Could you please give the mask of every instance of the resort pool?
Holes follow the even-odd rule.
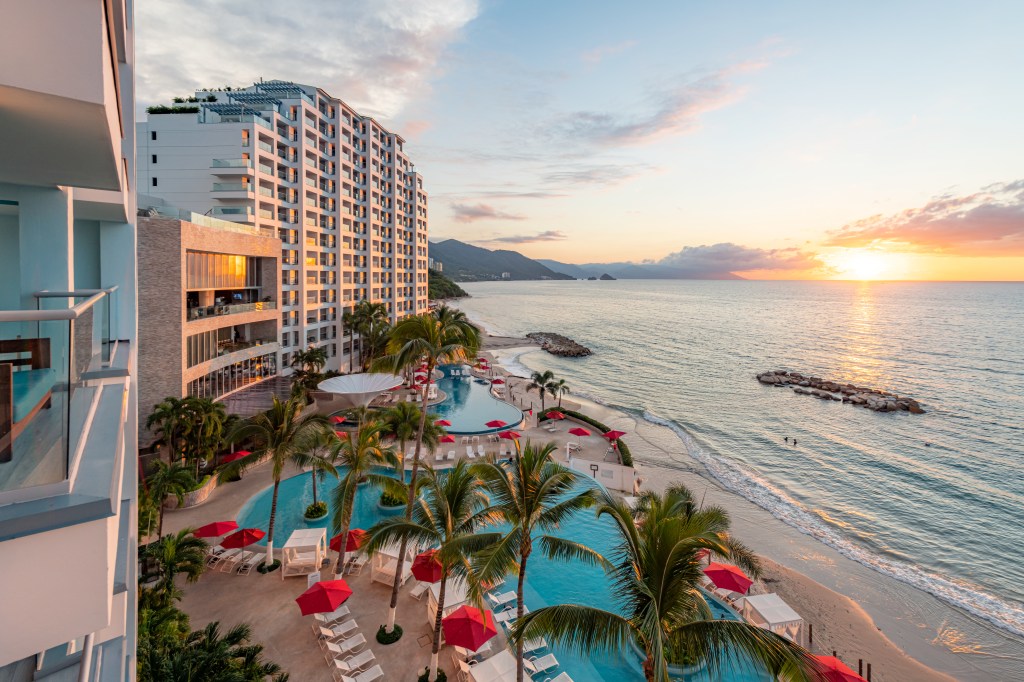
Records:
[[[533,610],[546,605],[565,603],[580,603],[611,610],[615,609],[608,580],[602,570],[576,563],[550,561],[536,551],[530,558],[524,592],[526,605]],[[566,671],[575,682],[643,682],[638,652],[631,650],[584,657],[560,647],[551,647],[561,666],[550,674],[536,676],[536,682]],[[303,519],[304,508],[312,502],[311,474],[306,473],[281,481],[275,532],[275,547],[283,545],[294,529],[328,526],[328,517],[315,523]],[[590,512],[585,512],[563,523],[560,534],[586,544],[607,556],[612,552],[615,534],[611,520],[595,518]],[[378,507],[379,491],[368,484],[358,489],[351,527],[366,529],[385,516],[402,513],[405,509],[386,511]],[[737,658],[726,671],[714,676],[701,672],[687,678],[687,682],[769,682],[771,678],[755,668],[747,661]],[[252,497],[240,510],[237,520],[240,526],[267,529],[273,487],[268,487]],[[738,618],[722,603],[709,595],[712,610],[717,617]],[[319,499],[329,502],[334,478],[318,484]],[[504,589],[514,589],[514,578],[510,578]]]
[[[471,377],[468,366],[460,365],[444,365],[438,368],[444,375],[438,381],[438,387],[446,396],[445,400],[435,405],[430,406],[430,411],[451,422],[448,432],[454,434],[480,434],[493,432],[501,430],[485,426],[488,421],[501,420],[511,426],[520,423],[524,415],[518,408],[494,397],[490,392],[489,382]]]

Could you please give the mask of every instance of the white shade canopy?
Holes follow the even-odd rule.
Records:
[[[363,373],[332,377],[321,382],[318,386],[318,390],[333,394],[338,402],[342,403],[342,410],[367,405],[377,396],[391,389],[402,385],[403,379],[399,376],[381,373]]]
[[[801,616],[790,607],[777,593],[766,594],[745,597],[737,602],[741,614],[748,622],[786,637],[797,644],[803,645],[803,628],[804,622]]]

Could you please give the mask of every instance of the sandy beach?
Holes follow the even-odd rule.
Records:
[[[822,585],[799,571],[799,566],[785,566],[765,556],[765,577],[756,592],[776,592],[813,626],[812,652],[831,655],[835,650],[841,659],[856,670],[859,658],[871,665],[873,682],[950,681],[956,678],[928,667],[909,655],[887,637],[863,608],[855,601]],[[563,405],[572,409],[578,408],[615,428],[621,428],[636,436],[626,438],[642,475],[644,489],[662,490],[672,483],[681,482],[695,489],[708,483],[692,474],[656,465],[651,449],[664,446],[653,439],[640,438],[642,425],[630,415],[578,397],[563,399]],[[536,344],[525,338],[484,335],[481,351],[498,366],[522,352],[536,349]],[[751,503],[736,495],[723,490],[708,495],[708,502],[723,506],[737,518],[736,535],[748,543],[753,539],[745,521],[745,508]],[[538,393],[527,391],[528,379],[507,375],[509,393],[520,407],[540,409]]]

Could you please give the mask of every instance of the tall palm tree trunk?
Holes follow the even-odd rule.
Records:
[[[335,569],[335,573],[336,579],[342,576],[346,559],[348,534],[350,529],[352,513],[351,508],[354,500],[346,500],[342,526],[340,530],[341,537],[339,543],[338,560]]]
[[[408,500],[405,515],[407,521],[411,520],[416,494],[415,484],[417,479],[421,450],[427,415],[426,403],[429,385],[429,378],[432,374],[434,368],[432,362],[428,367],[428,382],[424,384],[421,394],[421,412],[420,421],[417,433],[413,464],[409,486]],[[398,597],[402,582],[402,574],[407,546],[407,538],[403,537],[401,542],[389,609],[386,632],[391,633],[394,629]]]
[[[517,586],[517,620],[524,616],[524,586],[526,574],[527,563],[531,550],[531,542],[528,534],[526,534],[520,550],[521,557],[520,562]],[[524,641],[520,638],[516,645],[516,653],[517,671],[516,676],[517,682],[523,682],[524,678]]]
[[[158,532],[157,537],[158,539],[163,537],[162,531],[164,516],[164,500],[162,499],[160,500],[155,500],[155,502],[158,506],[157,512],[158,514]]]
[[[442,577],[439,591],[437,612],[435,617],[434,632],[430,670],[428,680],[436,680],[438,671],[438,663],[441,633],[444,610],[446,591],[447,571],[445,571]]]
[[[311,472],[312,482],[313,504],[316,505],[318,500],[317,493],[317,469],[313,468]]]
[[[275,524],[276,512],[278,501],[278,496],[280,483],[279,479],[275,478],[268,528],[267,539],[267,553],[265,562],[268,567],[274,563],[273,547],[273,541]]]

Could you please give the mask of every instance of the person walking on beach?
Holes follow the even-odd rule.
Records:
[[[784,438],[784,440],[788,445],[789,439],[789,437],[788,436]]]

